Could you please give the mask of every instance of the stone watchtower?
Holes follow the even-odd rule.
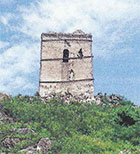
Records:
[[[40,70],[40,74],[39,93],[41,97],[47,97],[50,95],[59,93],[63,95],[68,94],[69,94],[75,98],[84,99],[91,99],[91,101],[94,97],[93,76],[93,69],[92,64],[93,66],[92,59],[93,61],[92,50],[92,35],[90,34],[86,34],[80,30],[78,30],[72,33],[52,33],[54,32],[46,33],[42,33],[41,38],[41,55]]]

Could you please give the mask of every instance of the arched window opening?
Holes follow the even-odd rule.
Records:
[[[68,62],[69,60],[69,50],[68,49],[64,49],[63,54],[63,62]]]

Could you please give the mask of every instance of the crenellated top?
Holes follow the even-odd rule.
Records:
[[[92,40],[92,35],[91,34],[87,34],[85,33],[81,30],[77,30],[72,33],[58,33],[54,32],[42,33],[41,38],[42,40],[55,39],[85,39]]]

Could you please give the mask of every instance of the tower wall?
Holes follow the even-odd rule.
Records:
[[[52,94],[55,93],[59,93],[63,94],[68,93],[76,97],[81,97],[86,99],[88,98],[92,99],[94,95],[93,78],[93,69],[92,58],[93,60],[92,51],[92,37],[90,34],[86,34],[81,31],[77,31],[75,32],[70,34],[58,33],[43,33],[41,37],[41,48],[40,77],[40,81],[39,92],[41,97],[47,97]],[[70,51],[69,52],[68,62],[64,62],[64,50]]]

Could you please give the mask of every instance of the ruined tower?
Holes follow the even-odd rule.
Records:
[[[78,30],[72,33],[52,33],[54,32],[46,33],[42,33],[41,38],[41,53],[40,70],[40,74],[39,93],[41,97],[48,97],[49,95],[56,94],[58,93],[63,95],[68,94],[76,98],[89,99],[93,99],[94,97],[94,91],[93,80],[94,82],[93,73],[93,65],[92,60],[93,62],[92,49],[92,35],[90,34],[86,34],[80,30]]]

